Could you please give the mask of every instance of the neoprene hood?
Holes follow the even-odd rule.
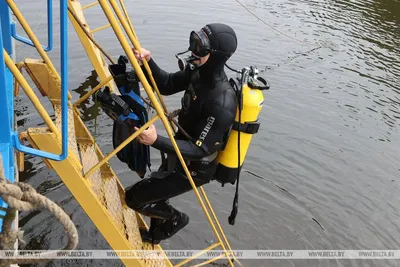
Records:
[[[209,58],[205,64],[200,67],[200,75],[204,77],[209,76],[214,74],[223,70],[224,65],[227,61],[237,49],[237,37],[235,31],[229,26],[225,24],[219,23],[211,23],[203,27],[202,30],[207,36],[209,40],[211,48],[211,53]]]

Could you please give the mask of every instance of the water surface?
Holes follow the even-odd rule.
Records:
[[[228,64],[238,69],[254,64],[262,70],[262,75],[270,81],[272,89],[264,92],[264,107],[260,115],[262,129],[254,136],[241,176],[239,212],[235,226],[228,225],[234,190],[233,186],[220,187],[218,183],[206,184],[205,189],[234,249],[322,249],[395,249],[399,248],[400,198],[399,194],[400,152],[399,120],[400,113],[400,0],[311,1],[295,0],[256,1],[252,0],[240,1],[248,10],[236,1],[126,1],[126,5],[142,45],[151,51],[159,66],[170,72],[178,70],[174,54],[187,49],[189,32],[211,22],[222,22],[231,25],[237,33],[240,45]],[[31,183],[40,192],[58,203],[70,214],[78,228],[80,236],[79,249],[109,249],[107,243],[54,172],[50,170],[38,159],[27,156],[26,170],[21,174],[21,180]],[[190,224],[177,235],[162,244],[165,249],[201,249],[216,241],[194,194],[191,192],[171,200],[172,204],[190,216]],[[25,229],[26,248],[53,249],[64,246],[65,238],[62,227],[46,212],[21,213],[21,226]],[[78,38],[70,24],[69,47],[70,87],[73,98],[77,99],[97,83],[95,74]],[[243,260],[244,266],[397,266],[396,261],[382,260]],[[16,1],[44,43],[46,21],[44,5],[39,7],[35,1]],[[112,121],[101,112],[97,118],[96,137],[104,152],[111,151]],[[32,107],[22,95],[17,102],[20,131],[42,122],[33,113]],[[109,29],[95,34],[96,38],[115,59],[123,51]],[[139,180],[125,165],[113,159],[112,165],[125,187]],[[91,131],[95,132],[94,118],[98,112],[90,100],[81,106],[84,118]],[[99,7],[84,12],[92,29],[107,23]],[[120,266],[120,261],[82,261],[73,263],[85,266]],[[18,59],[37,56],[32,49],[18,45]],[[179,107],[181,94],[165,98],[170,111]],[[58,47],[50,54],[59,70]],[[159,162],[159,154],[152,149],[153,169]],[[55,261],[47,266],[67,266],[70,262]]]

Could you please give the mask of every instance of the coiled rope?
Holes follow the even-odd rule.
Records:
[[[78,233],[76,228],[70,217],[66,214],[64,210],[51,200],[36,192],[34,188],[28,184],[20,182],[12,183],[5,179],[2,172],[0,175],[0,195],[4,201],[8,204],[7,212],[3,222],[2,231],[0,234],[0,250],[14,250],[14,244],[18,238],[20,242],[25,243],[23,239],[23,231],[19,229],[15,230],[12,228],[12,224],[15,218],[17,210],[26,211],[26,212],[39,209],[44,210],[48,210],[60,221],[68,235],[68,244],[62,249],[39,254],[44,257],[38,259],[18,258],[0,259],[0,267],[10,266],[10,264],[24,264],[42,262],[56,257],[58,252],[62,250],[72,250],[76,248],[78,243]],[[2,170],[1,161],[1,157],[0,160],[0,167]]]

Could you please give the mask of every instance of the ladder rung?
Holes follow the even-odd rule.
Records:
[[[93,34],[94,33],[98,31],[100,31],[107,28],[111,26],[111,24],[106,24],[106,25],[99,27],[89,32]]]
[[[103,30],[111,26],[111,24],[106,24],[106,25],[99,27],[89,32],[92,34],[99,31]],[[122,22],[118,21],[116,22],[120,23]]]
[[[96,1],[92,3],[82,7],[82,10],[84,10],[92,7],[100,3],[97,1]]]
[[[225,254],[223,254],[219,256],[208,260],[197,265],[193,266],[194,267],[198,267],[206,265],[210,263],[218,260],[225,257]]]
[[[100,83],[94,88],[90,91],[80,98],[73,104],[75,108],[76,107],[78,106],[87,99],[93,94],[103,87],[115,77],[112,76],[107,77],[104,81]]]
[[[178,267],[182,266],[187,263],[200,256],[206,252],[211,250],[220,245],[222,244],[219,242],[218,242],[204,249],[198,253],[189,258],[182,261],[175,265],[174,266],[174,267]]]

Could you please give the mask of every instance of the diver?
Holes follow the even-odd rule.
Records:
[[[145,74],[148,78],[142,60],[146,60],[150,66],[153,76],[162,95],[170,95],[184,91],[181,110],[178,115],[178,123],[189,136],[178,131],[174,137],[196,185],[198,187],[208,183],[212,180],[217,164],[216,159],[219,151],[226,141],[226,137],[234,122],[237,108],[237,98],[224,70],[224,65],[236,50],[237,46],[237,37],[234,31],[230,26],[219,23],[214,23],[204,26],[200,31],[191,31],[188,50],[179,54],[190,53],[185,59],[180,61],[180,71],[169,73],[159,68],[151,56],[151,52],[142,47],[142,54],[134,50],[135,55]],[[143,240],[157,244],[162,240],[170,238],[189,223],[189,217],[184,213],[177,210],[169,204],[169,199],[192,190],[192,186],[186,176],[169,138],[159,135],[153,124],[136,138],[143,145],[149,145],[167,155],[157,172],[152,173],[146,178],[127,188],[125,198],[127,205],[133,210],[151,218],[149,231],[142,234]]]

